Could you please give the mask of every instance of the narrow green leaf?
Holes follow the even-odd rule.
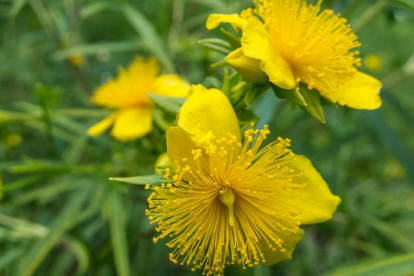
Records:
[[[313,89],[314,90],[309,90],[306,85],[301,84],[300,87],[300,93],[303,97],[305,100],[307,104],[306,106],[301,105],[300,107],[309,114],[320,122],[325,123],[325,119],[323,109],[320,102],[320,95],[318,91]]]
[[[122,10],[124,14],[129,22],[135,29],[139,33],[141,38],[147,46],[148,50],[152,52],[160,61],[168,72],[172,73],[176,72],[172,61],[168,55],[166,50],[164,46],[163,47],[164,43],[156,32],[153,26],[141,13],[141,12],[132,7],[128,4],[122,4]]]
[[[98,2],[96,3],[92,3],[82,8],[80,12],[80,16],[84,19],[90,17],[99,13],[110,6],[109,3],[110,2]]]
[[[3,197],[4,192],[3,187],[3,183],[1,175],[0,176],[0,201]]]
[[[25,248],[21,246],[19,247],[16,246],[16,247],[10,250],[4,251],[2,249],[2,254],[0,254],[0,271],[6,271],[2,268],[4,268],[10,263],[20,258],[24,255],[25,251]]]
[[[118,177],[113,178],[109,178],[109,180],[116,181],[124,182],[132,184],[140,185],[144,185],[148,184],[153,185],[161,185],[164,183],[169,183],[170,181],[166,179],[164,179],[162,174],[152,174],[154,175],[142,176],[133,177],[117,178]]]
[[[409,276],[413,275],[414,269],[414,254],[406,254],[375,261],[363,262],[355,266],[344,268],[330,274],[325,275],[327,276]]]
[[[202,45],[213,50],[223,54],[225,55],[229,54],[230,50],[230,49],[226,47],[220,46],[216,44],[205,42],[203,42]]]
[[[110,52],[125,52],[129,51],[134,52],[145,47],[143,43],[139,41],[124,41],[120,42],[110,42],[98,43],[94,44],[80,45],[68,48],[55,52],[52,56],[53,60],[57,61],[61,60],[66,59],[75,55],[96,55],[97,53]]]
[[[43,238],[38,240],[29,250],[21,261],[20,267],[20,271],[17,275],[26,276],[32,275],[51,249],[66,231],[72,227],[76,224],[77,220],[75,219],[82,207],[89,194],[88,192],[82,191],[81,193],[77,193],[72,196],[70,200],[65,206],[62,212],[56,216],[56,220],[53,222],[49,228],[49,232],[47,236]]]
[[[178,112],[185,100],[185,98],[172,97],[159,95],[148,93],[147,94],[155,104],[164,110],[171,113],[175,114]]]
[[[124,216],[121,196],[118,192],[114,190],[111,195],[109,201],[109,220],[111,231],[112,246],[113,246],[115,262],[117,271],[117,275],[122,276],[130,276],[129,260],[125,226],[124,220]]]
[[[258,98],[266,92],[269,88],[269,87],[266,83],[266,85],[255,84],[251,84],[247,89],[246,93],[245,94],[244,101],[246,105],[247,106],[248,106],[252,103]]]
[[[272,276],[271,267],[262,265],[257,265],[259,266],[255,266],[253,270],[253,276]]]
[[[226,41],[229,43],[231,50],[234,50],[241,47],[241,39],[238,37],[237,37],[231,33],[227,31],[223,28],[220,28],[220,30],[224,36]]]
[[[4,193],[30,185],[46,177],[39,175],[35,175],[33,176],[25,177],[10,183],[5,184],[3,187],[3,191]],[[0,177],[0,195],[1,193],[1,179]],[[1,195],[0,198],[1,200]]]
[[[275,93],[276,96],[280,98],[286,99],[295,104],[302,106],[306,106],[307,104],[306,100],[304,98],[301,94],[298,88],[295,88],[290,90],[282,89],[272,84],[271,83],[271,87]]]
[[[89,253],[87,248],[86,245],[79,240],[71,236],[67,235],[66,235],[62,237],[62,242],[66,244],[69,248],[70,252],[74,255],[77,261],[77,269],[75,275],[83,275],[86,271],[89,266]]]
[[[224,48],[230,50],[230,48],[231,48],[229,43],[221,39],[217,38],[209,38],[207,39],[199,40],[198,43],[202,45],[206,44],[213,45]]]
[[[402,5],[407,8],[414,9],[414,1],[412,0],[389,0],[387,1],[397,3],[401,5]]]
[[[16,0],[13,5],[10,11],[9,16],[9,17],[13,18],[17,16],[17,15],[27,2],[29,0]]]
[[[410,155],[410,151],[401,140],[400,138],[391,126],[384,120],[383,116],[381,116],[380,111],[365,111],[363,113],[367,122],[369,127],[370,127],[374,130],[378,137],[380,137],[383,142],[393,151],[395,156],[404,167],[408,175],[412,179],[414,179],[414,161],[413,156]]]

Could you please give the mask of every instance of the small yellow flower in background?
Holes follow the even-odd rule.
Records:
[[[210,15],[206,25],[209,30],[215,28],[221,23],[230,23],[234,27],[242,30],[241,47],[228,55],[225,60],[237,71],[249,81],[262,83],[264,79],[251,78],[251,74],[258,75],[262,72],[266,73],[270,82],[284,89],[292,89],[298,86],[299,81],[305,83],[309,89],[317,89],[321,95],[336,103],[359,109],[376,109],[382,104],[378,93],[382,85],[377,79],[356,70],[356,66],[360,66],[361,61],[358,57],[359,51],[351,52],[350,50],[361,45],[345,20],[331,10],[320,11],[321,0],[314,6],[302,0],[253,0],[256,9],[246,9],[240,16],[236,14],[229,15],[215,14]],[[249,64],[248,68],[243,64]]]
[[[118,77],[101,86],[96,90],[92,100],[94,104],[111,108],[116,109],[114,113],[93,126],[88,130],[88,134],[92,136],[97,136],[101,134],[111,126],[114,125],[112,129],[112,135],[117,139],[121,141],[130,141],[141,137],[152,131],[152,113],[153,103],[147,95],[147,93],[151,93],[165,96],[178,97],[186,97],[190,88],[189,84],[177,75],[171,74],[159,75],[160,67],[155,59],[147,59],[137,58],[130,66],[127,70],[120,69]]]
[[[10,147],[15,147],[21,144],[22,138],[19,134],[14,133],[9,135],[8,135],[6,139],[6,146],[12,148]]]
[[[376,55],[367,55],[364,59],[363,61],[366,68],[372,71],[377,72],[381,70],[383,65],[382,59],[380,56]]]
[[[271,265],[286,259],[290,259],[297,243],[302,239],[304,232],[299,226],[303,224],[311,224],[329,220],[340,202],[340,198],[332,194],[325,182],[306,157],[293,154],[289,148],[290,140],[280,138],[264,147],[259,148],[269,133],[267,126],[260,130],[251,129],[246,131],[242,144],[238,121],[231,104],[223,93],[216,89],[207,89],[199,85],[194,88],[179,112],[178,127],[168,127],[167,132],[167,151],[172,163],[173,170],[166,169],[164,177],[172,182],[158,186],[146,186],[154,191],[148,199],[149,209],[145,211],[152,224],[158,224],[156,229],[159,233],[154,242],[164,238],[169,239],[167,245],[172,251],[169,256],[171,261],[183,265],[192,266],[192,270],[201,269],[206,275],[223,275],[225,266],[231,264],[238,264],[245,268],[260,264]]]
[[[71,55],[68,60],[69,60],[69,62],[72,66],[76,67],[80,67],[84,64],[84,60],[83,56],[78,54],[79,55]]]

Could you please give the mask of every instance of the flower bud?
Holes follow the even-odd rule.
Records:
[[[234,70],[235,70],[244,78],[248,81],[254,83],[264,83],[268,82],[268,77],[260,68],[260,61],[256,59],[250,58],[244,55],[242,48],[238,48],[229,54],[225,59],[228,64],[232,66]]]

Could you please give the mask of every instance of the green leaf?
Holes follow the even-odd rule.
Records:
[[[300,84],[300,93],[306,101],[307,105],[303,106],[302,104],[300,107],[309,114],[320,122],[325,123],[325,119],[323,109],[320,102],[320,95],[318,91],[313,89],[314,90],[309,90],[306,85]]]
[[[244,97],[244,103],[248,106],[255,100],[265,93],[269,88],[270,87],[266,84],[267,85],[254,84],[250,84],[249,87],[248,87]]]
[[[118,192],[114,190],[111,195],[109,199],[109,219],[111,231],[111,236],[112,244],[114,252],[115,262],[117,271],[117,275],[124,276],[130,276],[129,262],[128,249],[126,235],[125,223],[124,219],[124,215],[121,196]]]
[[[286,99],[294,104],[296,104],[302,106],[306,106],[307,104],[306,100],[304,98],[301,94],[298,88],[294,87],[296,88],[289,90],[279,88],[281,87],[276,86],[273,84],[271,84],[271,87],[275,93],[276,96],[280,98]]]
[[[89,253],[86,245],[79,240],[75,238],[68,235],[62,237],[62,242],[66,244],[69,248],[69,251],[76,257],[77,261],[77,269],[75,275],[82,275],[87,271],[89,264]]]
[[[234,50],[241,47],[241,39],[237,37],[231,33],[227,31],[223,28],[220,28],[220,30],[224,36],[226,41],[229,43],[231,50]]]
[[[354,266],[337,270],[337,271],[325,276],[409,276],[413,275],[414,267],[414,254],[404,254],[376,261],[364,262]]]
[[[17,189],[22,188],[37,182],[38,181],[42,179],[47,177],[39,175],[32,175],[34,176],[25,177],[7,184],[3,186],[3,191],[4,193]],[[2,185],[1,176],[0,178],[0,200],[1,198],[1,189]]]
[[[213,45],[224,48],[228,50],[230,50],[230,43],[227,42],[221,39],[217,38],[210,38],[206,39],[203,39],[198,41],[198,43],[202,45],[206,44]]]
[[[137,10],[128,4],[122,4],[122,10],[124,14],[129,22],[141,36],[141,38],[147,47],[160,61],[168,72],[172,73],[176,72],[172,61],[168,55],[167,56],[167,51],[163,45],[165,44],[156,32],[152,24]]]
[[[17,15],[27,2],[29,0],[16,0],[13,5],[10,11],[9,16],[9,17],[13,18]]]
[[[3,197],[3,193],[4,193],[3,187],[3,183],[1,175],[0,176],[0,201]]]
[[[92,3],[82,8],[80,12],[80,16],[84,19],[85,19],[94,15],[98,14],[102,11],[110,6],[109,3],[110,2],[98,2],[96,3]]]
[[[397,134],[393,128],[387,123],[381,115],[379,111],[363,111],[369,127],[373,129],[378,137],[380,137],[384,144],[388,145],[393,152],[395,156],[398,160],[404,167],[409,177],[414,181],[414,160],[405,144]]]
[[[256,266],[255,266],[253,270],[253,276],[270,276],[272,275],[271,268],[270,266],[260,265]]]
[[[171,113],[176,114],[179,110],[183,104],[185,100],[185,98],[173,97],[159,95],[148,93],[147,94],[155,104],[164,110]]]
[[[164,183],[170,183],[170,181],[166,179],[164,179],[162,174],[152,174],[154,175],[142,176],[133,177],[117,178],[118,177],[113,178],[109,178],[109,180],[116,181],[124,182],[132,184],[140,185],[144,185],[148,184],[153,185],[161,185]]]
[[[83,191],[73,195],[65,206],[62,212],[57,215],[55,221],[50,225],[48,235],[43,238],[38,240],[25,254],[25,258],[21,260],[19,275],[26,276],[32,275],[48,253],[66,231],[75,225],[77,221],[76,217],[81,210],[84,203],[89,196],[88,192]]]
[[[414,9],[414,1],[412,0],[387,0],[390,2],[394,2],[404,6],[407,8]]]
[[[53,60],[57,61],[69,58],[75,55],[84,55],[82,56],[91,55],[95,55],[99,53],[112,52],[124,52],[128,51],[135,52],[140,49],[144,48],[144,44],[139,41],[123,41],[121,42],[108,42],[92,44],[82,45],[72,47],[68,48],[55,52],[52,56]]]
[[[206,47],[223,54],[225,55],[229,54],[230,50],[229,47],[224,47],[226,46],[219,45],[215,43],[199,41],[199,43]]]
[[[4,269],[8,264],[13,262],[13,261],[18,259],[22,257],[22,254],[23,256],[25,252],[24,247],[17,247],[17,246],[11,250],[5,251],[2,250],[2,254],[0,256],[0,271],[5,271],[5,269]]]

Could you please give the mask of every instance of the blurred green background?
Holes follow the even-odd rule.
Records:
[[[197,43],[202,39],[220,36],[220,31],[208,32],[204,26],[209,13],[236,13],[251,5],[251,0],[141,0],[137,1],[81,0],[0,0],[0,275],[121,275],[201,275],[200,271],[192,273],[189,268],[175,265],[168,260],[168,250],[164,242],[152,243],[154,231],[144,214],[148,193],[143,187],[108,181],[111,176],[119,177],[152,174],[156,158],[165,150],[164,122],[172,122],[174,116],[160,113],[154,131],[142,139],[129,143],[117,142],[107,133],[97,138],[87,137],[86,130],[109,112],[90,105],[90,98],[95,88],[117,74],[117,68],[128,66],[137,55],[157,57],[165,72],[177,72],[190,82],[214,86],[223,76],[223,67],[212,68],[211,64],[223,59],[224,55]],[[348,18],[361,43],[362,70],[383,81],[384,87],[381,93],[384,105],[377,111],[361,111],[331,106],[325,108],[326,125],[321,124],[300,109],[292,107],[269,91],[251,107],[261,118],[259,124],[269,123],[273,138],[280,136],[290,138],[294,152],[308,156],[342,202],[332,221],[305,227],[306,235],[298,245],[292,260],[269,267],[261,266],[246,270],[229,266],[225,275],[283,276],[344,275],[414,275],[414,113],[414,2],[410,0],[381,1],[365,0],[324,0],[323,7],[333,9]]]

